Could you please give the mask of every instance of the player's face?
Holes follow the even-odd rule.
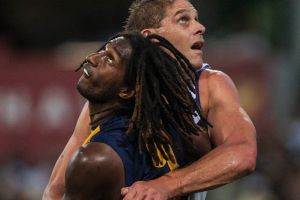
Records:
[[[199,23],[197,10],[193,6],[191,3],[186,0],[176,0],[173,4],[166,9],[166,16],[161,22],[161,27],[153,30],[154,32],[166,38],[182,53],[186,56],[194,67],[198,68],[202,65],[203,61],[203,54],[202,49],[204,42],[203,35],[205,31],[205,27]]]
[[[83,64],[83,74],[80,78],[78,82],[77,87],[78,91],[87,99],[92,102],[101,103],[108,101],[112,101],[117,98],[120,89],[123,85],[123,78],[125,73],[126,65],[126,61],[129,57],[131,53],[131,47],[128,40],[123,37],[119,37],[111,41],[106,45],[104,49],[98,52],[88,55],[86,59]]]

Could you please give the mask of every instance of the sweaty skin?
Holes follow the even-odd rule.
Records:
[[[222,72],[211,70],[205,70],[201,75],[198,83],[201,100],[201,105],[204,115],[213,126],[209,131],[209,137],[203,137],[204,139],[196,139],[194,143],[198,143],[205,154],[212,144],[214,149],[189,166],[169,173],[157,179],[145,182],[136,182],[131,187],[122,189],[123,200],[153,199],[156,200],[162,200],[196,191],[202,191],[214,188],[231,182],[251,172],[255,169],[257,152],[256,141],[256,133],[255,128],[245,111],[241,108],[236,88],[231,79],[227,75]],[[165,37],[179,50],[188,58],[195,68],[199,68],[202,64],[202,47],[204,42],[203,35],[205,31],[205,27],[198,22],[197,12],[193,6],[186,0],[175,0],[173,4],[167,8],[166,17],[162,20],[160,28],[154,29],[155,28],[144,29],[142,33],[147,34],[152,33],[156,33]],[[77,122],[74,132],[56,164],[44,193],[43,200],[54,199],[60,199],[63,194],[64,188],[64,176],[67,164],[75,150],[80,146],[89,133],[88,122],[89,122],[88,107],[89,106],[85,105]],[[192,49],[193,45],[197,47]]]
[[[123,164],[120,158],[114,150],[109,146],[105,144],[101,143],[90,143],[79,148],[72,158],[66,171],[66,182],[65,195],[63,196],[63,200],[86,199],[102,199],[119,200],[121,197],[120,191],[122,186],[124,185],[124,175]],[[101,193],[99,192],[100,190],[101,187]]]

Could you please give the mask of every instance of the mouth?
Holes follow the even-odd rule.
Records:
[[[202,41],[198,41],[194,43],[193,44],[191,47],[192,50],[196,50],[201,51],[204,44],[204,42]]]
[[[92,73],[89,67],[88,66],[84,66],[83,69],[83,74],[85,78],[90,78],[92,74]]]

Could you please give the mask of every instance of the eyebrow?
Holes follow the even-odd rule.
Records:
[[[123,60],[128,60],[131,55],[132,51],[132,47],[130,43],[126,44],[122,44],[116,45],[119,43],[112,43],[115,41],[110,41],[106,44],[116,44],[111,46],[111,47],[117,55],[118,57],[118,59]]]
[[[190,12],[192,10],[188,9],[181,9],[179,10],[173,15],[176,16],[182,13],[186,12]],[[193,10],[198,17],[198,13],[196,9],[193,9]]]

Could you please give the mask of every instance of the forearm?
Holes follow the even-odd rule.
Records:
[[[56,200],[61,199],[64,193],[65,177],[65,172],[69,161],[74,152],[79,146],[79,142],[73,142],[71,137],[70,141],[69,141],[64,150],[59,157],[54,167],[48,183],[45,189],[43,196],[43,200]]]
[[[221,146],[213,150],[205,156],[199,160],[189,166],[185,168],[180,169],[170,173],[160,178],[162,183],[165,183],[166,187],[169,191],[169,197],[182,196],[180,195],[186,194],[197,191],[209,190],[217,187],[231,182],[249,173],[254,170],[255,166],[256,151],[244,144],[232,146]]]
[[[43,200],[56,200],[61,199],[64,193],[65,177],[65,173],[68,163],[71,158],[73,154],[81,145],[88,135],[90,131],[89,124],[90,119],[89,121],[88,103],[86,103],[80,115],[76,124],[76,126],[73,133],[63,151],[59,157],[53,169],[48,183],[44,191],[43,198]]]
[[[56,185],[52,185],[48,184],[44,191],[42,199],[45,200],[60,200],[62,197],[64,193],[64,188],[62,184],[62,186]]]

